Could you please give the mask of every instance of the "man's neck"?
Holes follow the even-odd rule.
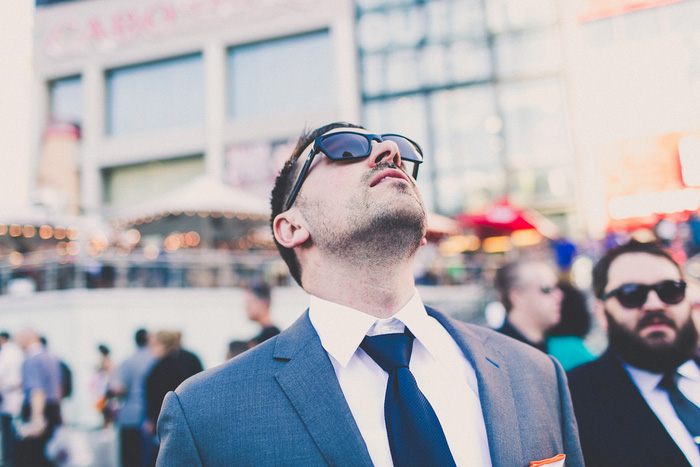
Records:
[[[402,308],[410,299],[413,295],[415,287],[411,260],[395,265],[383,267],[374,264],[369,268],[356,264],[349,265],[325,261],[317,264],[303,273],[304,289],[311,294],[332,302],[347,306],[379,318],[387,318],[392,316]]]
[[[545,335],[544,331],[534,324],[529,316],[519,313],[515,310],[511,310],[507,317],[512,326],[531,342],[537,344],[543,342]]]

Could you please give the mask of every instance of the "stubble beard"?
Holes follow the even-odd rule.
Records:
[[[336,257],[356,266],[370,268],[390,266],[402,262],[415,254],[426,232],[426,215],[422,200],[415,193],[415,188],[401,184],[397,189],[396,202],[388,205],[370,200],[370,195],[366,190],[361,196],[345,201],[347,214],[344,219],[337,220],[325,217],[322,203],[312,203],[305,199],[300,206],[305,217],[313,227],[312,238],[315,246],[326,254]]]
[[[639,325],[637,330],[631,331],[619,324],[606,309],[605,313],[608,323],[608,335],[609,345],[612,350],[618,353],[625,362],[635,367],[655,373],[664,373],[672,371],[694,356],[698,346],[698,332],[691,317],[679,328],[673,327],[677,330],[674,342],[665,342],[658,340],[654,340],[652,336],[646,339],[639,336]]]

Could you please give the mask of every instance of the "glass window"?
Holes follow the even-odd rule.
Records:
[[[80,125],[83,119],[83,93],[82,78],[80,76],[60,79],[50,82],[50,112],[51,118],[56,120],[74,123]]]
[[[435,93],[431,99],[435,140],[434,156],[438,173],[449,173],[457,169],[480,167],[486,170],[498,169],[501,165],[498,146],[494,141],[498,139],[499,126],[494,126],[491,122],[495,118],[496,110],[492,86],[469,86]]]
[[[472,210],[482,206],[489,201],[504,196],[504,177],[503,172],[497,171],[469,170],[460,170],[447,174],[443,174],[438,178],[437,187],[437,195],[438,199],[437,208],[440,212],[450,215]]]
[[[386,69],[385,64],[386,62],[384,54],[373,54],[371,55],[365,55],[362,60],[363,91],[366,95],[373,96],[386,91],[386,81],[385,77]]]
[[[491,55],[488,46],[486,42],[459,41],[452,43],[449,49],[449,61],[451,68],[451,73],[452,81],[456,83],[460,83],[472,81],[485,80],[491,78]]]
[[[508,78],[557,73],[561,67],[561,53],[557,34],[552,30],[518,34],[497,37],[494,44],[498,75],[502,78]]]
[[[390,92],[399,92],[411,90],[418,88],[419,84],[418,63],[418,52],[414,49],[407,49],[394,52],[386,56],[386,70],[387,90]]]
[[[107,132],[111,135],[127,135],[188,125],[205,124],[205,83],[202,56],[198,54],[190,56],[143,64],[112,70],[107,73],[108,112]]]
[[[234,118],[250,118],[286,115],[336,107],[336,87],[334,57],[330,35],[327,30],[316,33],[247,45],[230,49],[228,55],[228,115]]]
[[[498,33],[513,30],[517,30],[541,27],[552,25],[557,22],[557,14],[555,0],[487,0],[486,4],[489,27],[492,32]]]
[[[500,103],[504,118],[504,130],[507,143],[506,149],[509,166],[515,170],[539,167],[553,167],[571,164],[572,152],[567,126],[562,85],[559,79],[550,79],[504,85],[500,90]]]
[[[358,18],[357,25],[357,39],[361,48],[367,51],[376,51],[381,50],[389,46],[391,42],[391,38],[393,31],[387,27],[387,15],[383,12],[373,12],[362,15]]]
[[[187,183],[198,175],[204,173],[204,158],[201,155],[111,168],[103,171],[105,191],[105,201],[115,207],[120,206],[137,205],[147,200],[156,198]]]

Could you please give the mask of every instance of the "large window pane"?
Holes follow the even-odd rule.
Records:
[[[83,115],[83,89],[81,77],[71,77],[52,81],[50,84],[50,114],[51,118],[61,121],[70,122],[79,125],[82,123]]]
[[[515,170],[527,168],[564,166],[571,163],[572,154],[564,106],[563,90],[559,79],[552,79],[506,85],[501,88],[500,102],[504,118],[504,128],[507,145],[508,165]]]
[[[535,28],[553,25],[557,22],[557,14],[555,0],[486,0],[486,6],[488,13],[488,17],[489,27],[493,32],[498,33],[515,30]]]
[[[561,67],[561,54],[558,36],[554,30],[532,32],[498,37],[494,44],[497,63],[497,72],[500,78],[509,78],[557,73]]]
[[[334,57],[330,35],[325,31],[311,34],[231,48],[228,57],[229,76],[228,91],[228,115],[233,118],[249,118],[287,115],[334,107],[336,103],[336,87]]]
[[[205,82],[202,55],[195,55],[112,70],[107,74],[108,112],[107,132],[111,135],[127,135],[187,125],[205,124]]]
[[[105,201],[119,207],[142,203],[146,200],[156,198],[188,182],[198,175],[204,173],[204,160],[202,155],[145,163],[107,169],[103,171],[105,190]]]
[[[487,170],[497,170],[501,165],[499,153],[498,137],[499,125],[492,123],[497,119],[492,86],[472,86],[435,93],[432,98],[433,128],[435,136],[435,159],[439,173],[449,173],[455,170],[478,167]]]

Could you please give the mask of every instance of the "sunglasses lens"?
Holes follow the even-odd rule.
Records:
[[[407,160],[411,161],[418,162],[422,161],[423,159],[420,149],[416,144],[406,138],[402,137],[398,135],[383,135],[381,139],[392,141],[397,144],[401,158]]]
[[[322,146],[325,152],[331,159],[338,160],[349,158],[364,157],[368,155],[370,151],[370,143],[367,138],[358,134],[350,133],[338,133],[325,136],[321,141]]]
[[[685,298],[685,282],[669,281],[664,281],[656,285],[655,289],[660,299],[667,304],[678,304]]]
[[[620,288],[617,293],[616,296],[619,302],[623,307],[630,308],[639,308],[646,302],[647,296],[650,289],[648,286],[633,284],[628,284]]]

